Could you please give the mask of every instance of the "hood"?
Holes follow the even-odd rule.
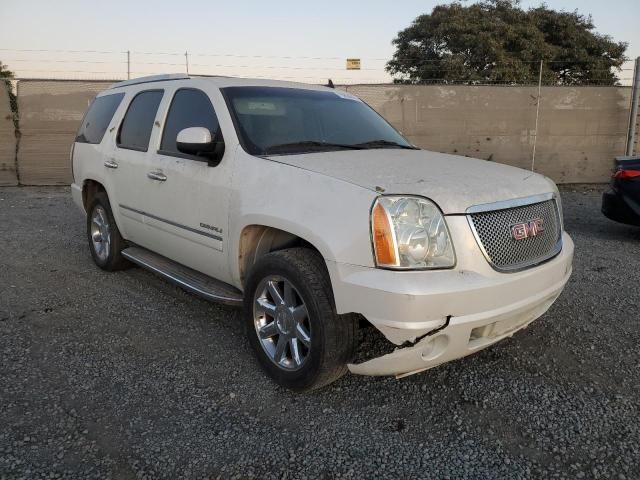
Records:
[[[422,150],[380,149],[370,149],[273,156],[267,157],[271,160],[335,178],[378,192],[389,194],[407,194],[424,196],[436,202],[445,214],[462,214],[471,206],[529,196],[554,191],[553,183],[541,175],[517,168],[488,161]]]

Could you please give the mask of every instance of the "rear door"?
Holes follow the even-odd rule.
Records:
[[[110,185],[109,191],[112,210],[118,212],[119,226],[124,237],[141,245],[146,245],[148,241],[144,224],[144,216],[140,208],[143,203],[146,194],[145,189],[150,186],[147,178],[150,140],[154,129],[157,129],[156,115],[164,93],[163,89],[150,89],[131,93],[131,99],[110,148],[107,152],[105,166]]]
[[[156,150],[151,154],[149,164],[150,186],[145,191],[143,202],[151,249],[182,264],[224,281],[229,281],[228,263],[226,257],[229,190],[231,181],[231,152],[226,152],[221,161],[213,166],[206,158],[184,154],[178,151],[176,144],[177,135],[181,130],[191,127],[204,127],[210,130],[212,138],[222,139],[216,109],[209,94],[199,88],[175,88],[170,101],[166,102],[166,114]],[[219,108],[224,108],[222,97],[217,89],[212,87],[212,95]]]
[[[111,129],[108,135],[107,130],[113,120],[115,124],[114,115],[122,103],[125,96],[124,92],[104,94],[94,99],[84,117],[77,134],[73,148],[73,162],[72,167],[74,182],[88,178],[99,181],[105,181],[106,160],[105,149],[108,150],[112,138]],[[107,176],[107,180],[111,177]]]

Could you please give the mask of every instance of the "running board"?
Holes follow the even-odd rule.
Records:
[[[213,302],[236,306],[242,305],[243,300],[243,293],[232,286],[177,263],[165,257],[138,246],[132,246],[122,251],[122,255],[132,262],[158,275],[189,292]]]

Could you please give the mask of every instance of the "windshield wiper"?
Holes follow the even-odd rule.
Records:
[[[419,148],[409,145],[404,145],[396,142],[380,139],[378,140],[373,140],[357,144],[355,145],[362,148],[386,148],[384,147],[398,148],[416,150]]]
[[[351,144],[344,144],[315,141],[299,141],[301,142],[296,142],[273,145],[268,147],[264,150],[264,154],[277,153],[285,153],[302,149],[308,148],[312,149],[320,147],[327,147],[332,149],[337,148],[341,149],[358,150],[367,148],[363,146]]]

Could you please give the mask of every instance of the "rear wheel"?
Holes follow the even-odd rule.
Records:
[[[88,210],[87,221],[87,233],[90,250],[94,262],[101,268],[108,271],[120,270],[131,265],[120,253],[127,246],[119,231],[113,216],[107,195],[103,192],[99,192],[95,196],[90,205]]]
[[[299,391],[320,388],[338,379],[347,372],[347,363],[352,359],[357,343],[357,320],[351,315],[336,315],[331,287],[324,260],[317,252],[304,248],[293,248],[268,254],[260,258],[251,271],[246,285],[244,313],[249,340],[261,365],[276,382],[288,388]]]

